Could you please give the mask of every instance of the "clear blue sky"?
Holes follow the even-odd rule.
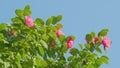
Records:
[[[120,26],[120,0],[0,0],[0,23],[4,22],[11,23],[11,18],[15,16],[15,14],[14,12],[16,8],[20,8],[23,9],[25,5],[30,4],[33,12],[32,16],[34,19],[38,17],[40,17],[44,19],[45,20],[49,17],[53,15],[57,15],[61,14],[63,15],[63,19],[61,22],[64,26],[63,30],[66,35],[73,35],[77,36],[77,38],[75,42],[75,44],[79,43],[77,42],[82,42],[84,45],[85,40],[84,39],[86,33],[90,33],[91,31],[95,31],[96,33],[100,31],[101,29],[105,28],[109,28],[110,30],[109,35],[108,35],[111,40],[112,38],[113,43],[111,47],[108,51],[107,55],[110,57],[110,61],[109,65],[104,65],[100,68],[118,68],[120,63],[120,53],[119,55],[120,48],[119,44],[120,40],[119,41],[120,30],[119,32]],[[76,48],[76,44],[75,46]]]

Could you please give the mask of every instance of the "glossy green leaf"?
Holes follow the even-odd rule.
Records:
[[[67,46],[68,45],[62,45],[61,48],[61,52],[67,53],[66,52],[68,48],[67,47]]]
[[[23,68],[32,68],[33,64],[31,60],[27,60],[29,61],[26,61],[22,64]]]
[[[0,25],[0,30],[6,30],[6,28],[7,24],[3,23],[1,24]]]
[[[97,46],[96,51],[102,54],[102,52],[100,48],[98,47]]]
[[[42,46],[40,46],[38,47],[39,51],[39,54],[44,57],[45,55],[44,50]]]
[[[34,61],[37,68],[40,68],[45,67],[43,68],[47,67],[47,64],[43,61],[45,60],[43,60],[37,56],[34,57],[35,61]]]
[[[63,35],[59,36],[59,38],[60,42],[64,42],[66,40],[66,36]]]
[[[92,53],[95,49],[95,46],[92,42],[90,45],[90,50]]]
[[[53,18],[51,17],[47,19],[46,24],[47,25],[49,26],[52,22]]]
[[[98,34],[98,36],[106,36],[108,34],[109,30],[108,29],[105,29],[101,30]]]
[[[15,12],[17,16],[21,17],[25,16],[22,14],[24,13],[23,10],[19,9],[18,8]]]
[[[54,25],[57,23],[57,19],[56,16],[52,16],[51,18],[53,19],[52,22],[53,26]]]
[[[74,56],[69,56],[68,59],[68,61],[70,61],[74,59]]]
[[[70,49],[70,54],[73,55],[77,55],[79,52],[79,50],[75,48],[71,48],[73,49]]]
[[[14,23],[18,23],[22,24],[24,22],[18,17],[14,17],[16,18],[12,18],[11,21]]]
[[[100,56],[100,60],[106,64],[110,63],[107,61],[110,59],[106,56],[102,56],[101,58]]]
[[[61,21],[62,19],[62,15],[59,15],[55,18],[57,18],[57,22]]]
[[[32,13],[30,9],[30,5],[27,5],[24,9],[24,16],[30,16]]]
[[[83,49],[83,48],[82,44],[78,44],[81,49]]]
[[[87,34],[86,37],[87,40],[92,41],[93,39],[92,35],[91,34]]]
[[[98,38],[99,43],[100,42],[102,42],[102,37],[100,35]]]
[[[58,24],[57,23],[56,28],[59,29],[63,28],[63,25],[62,24]]]
[[[53,19],[52,24],[54,25],[58,23],[58,22],[62,20],[62,15],[57,15],[59,16],[52,16],[51,18]]]
[[[95,32],[91,32],[91,36],[94,38],[96,36]]]
[[[43,26],[44,24],[44,23],[43,19],[39,18],[38,17],[35,21],[35,23],[39,26]]]
[[[44,40],[40,40],[42,46],[46,48],[47,49],[48,49],[48,45],[47,44]]]
[[[85,46],[88,50],[91,46],[89,44],[85,44]]]

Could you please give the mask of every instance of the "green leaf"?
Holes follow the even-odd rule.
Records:
[[[91,32],[92,37],[94,38],[96,36],[95,33],[96,32]]]
[[[16,58],[19,62],[21,60],[21,56],[20,53],[17,53]]]
[[[49,36],[55,40],[56,40],[56,36],[55,32],[52,32],[52,31],[48,33]]]
[[[44,50],[42,46],[40,46],[38,47],[39,51],[39,54],[44,57],[45,55]]]
[[[86,64],[88,65],[83,65],[82,68],[96,68],[91,64]]]
[[[90,44],[85,44],[85,46],[88,50],[90,48]]]
[[[23,14],[23,10],[19,9],[15,9],[17,10],[15,12],[17,16],[21,17],[25,16]]]
[[[68,61],[70,61],[74,59],[74,56],[69,56],[68,59]]]
[[[70,54],[76,56],[79,52],[79,50],[75,48],[71,48],[73,49],[70,49]]]
[[[90,45],[90,50],[92,53],[95,49],[95,46],[92,42]]]
[[[59,36],[59,38],[60,42],[64,42],[66,40],[66,36],[64,35],[63,35]]]
[[[106,64],[110,63],[109,62],[108,60],[110,59],[106,56],[102,56],[101,58],[100,56],[100,60]]]
[[[4,36],[1,32],[0,34],[0,38],[4,38]]]
[[[46,48],[47,49],[48,49],[48,45],[47,44],[44,40],[40,40],[42,46]]]
[[[86,68],[93,68],[95,67],[91,64],[88,64]]]
[[[102,42],[102,37],[100,35],[98,38],[99,43],[100,42]]]
[[[81,49],[83,48],[82,44],[78,44]]]
[[[99,67],[99,66],[103,64],[102,60],[98,59],[96,59],[95,64],[95,66]]]
[[[16,63],[18,67],[18,68],[22,68],[22,66],[20,62],[19,61],[17,62]]]
[[[87,34],[86,37],[86,39],[92,42],[93,38],[91,34]]]
[[[97,46],[96,51],[102,54],[102,52],[100,48],[98,47]]]
[[[53,21],[52,22],[52,23],[54,26],[57,22],[57,20],[55,16],[52,16]]]
[[[63,28],[63,25],[62,24],[58,24],[57,23],[56,28],[59,29]]]
[[[18,23],[22,24],[24,22],[18,17],[14,17],[16,18],[12,18],[11,21],[14,23]]]
[[[65,53],[67,50],[67,45],[62,45],[61,49],[62,50],[60,51]]]
[[[47,66],[46,62],[39,57],[38,56],[34,56],[35,61],[34,62],[37,68],[46,68]]]
[[[35,23],[40,26],[43,26],[44,24],[44,23],[43,19],[39,18],[36,18]]]
[[[61,21],[62,19],[62,15],[59,15],[55,18],[57,18],[57,22]]]
[[[46,24],[47,25],[49,26],[52,22],[53,18],[51,17],[47,19]]]
[[[62,20],[62,15],[58,15],[56,18],[56,16],[52,16],[53,21],[52,22],[53,25],[57,24],[58,22]]]
[[[109,30],[108,29],[105,29],[101,30],[98,34],[98,36],[106,36],[108,34]]]
[[[45,26],[41,26],[41,31],[40,29],[41,34],[47,33],[46,32],[47,30]]]
[[[47,35],[42,35],[41,38],[46,41],[49,40],[49,36]]]
[[[6,30],[6,25],[7,24],[4,23],[0,24],[0,30]]]
[[[97,42],[95,45],[95,47],[99,47],[101,44],[101,42]]]
[[[32,13],[30,9],[30,5],[27,5],[24,9],[24,15],[26,16],[30,16]]]
[[[22,63],[23,68],[32,68],[33,64],[32,60],[27,60],[29,61],[24,61],[23,65]]]

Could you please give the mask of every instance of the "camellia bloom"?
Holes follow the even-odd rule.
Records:
[[[67,45],[68,49],[73,47],[74,43],[74,40],[72,38],[68,38],[67,43]]]
[[[56,35],[59,36],[63,35],[64,34],[60,29],[56,31]]]
[[[102,40],[102,44],[104,45],[105,49],[108,49],[109,48],[111,44],[111,40],[107,37],[103,37]]]
[[[13,35],[15,34],[13,30],[10,30],[10,35],[14,36]]]
[[[95,45],[98,41],[98,37],[96,37],[98,36],[94,37],[94,43]]]
[[[25,16],[25,24],[30,27],[33,27],[34,25],[34,23],[31,17],[29,16]]]

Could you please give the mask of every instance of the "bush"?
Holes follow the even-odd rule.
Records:
[[[62,31],[63,25],[58,22],[62,20],[62,16],[60,15],[56,16],[52,16],[49,18],[48,18],[46,22],[41,19],[42,18],[37,18],[33,21],[31,17],[31,12],[30,7],[28,4],[23,10],[19,9],[18,9],[15,11],[16,15],[16,17],[12,18],[12,23],[10,24],[4,23],[0,24],[0,68],[99,68],[103,63],[108,64],[108,62],[109,58],[106,56],[102,54],[103,50],[100,48],[101,44],[103,45],[104,49],[105,50],[106,50],[110,47],[111,43],[111,40],[106,36],[108,32],[108,29],[104,29],[99,32],[97,36],[96,36],[95,32],[91,32],[90,34],[86,34],[86,41],[85,45],[79,44],[77,45],[81,48],[75,48],[73,47],[75,38],[75,36],[66,36]],[[69,52],[71,55],[67,57],[65,57],[66,52],[67,54]]]

